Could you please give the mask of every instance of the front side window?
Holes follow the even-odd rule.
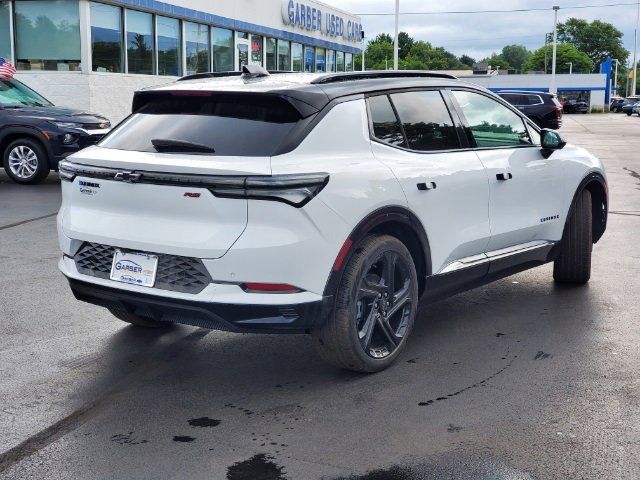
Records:
[[[189,22],[185,22],[187,74],[192,74],[205,72],[209,71],[209,37],[208,26]]]
[[[287,71],[291,70],[291,58],[290,43],[285,40],[278,40],[278,64],[277,69]]]
[[[80,70],[80,40],[79,5],[77,1],[69,0],[17,0],[15,4],[16,68],[24,70],[42,70],[75,71]]]
[[[339,72],[344,72],[345,70],[345,56],[344,52],[340,51],[336,51],[336,71]]]
[[[262,65],[263,61],[263,37],[256,35],[251,35],[251,50],[250,63],[253,65]]]
[[[154,74],[153,61],[153,18],[152,14],[126,9],[127,39],[127,47],[128,73],[147,74]]]
[[[277,61],[276,54],[276,43],[277,43],[275,38],[266,38],[266,70],[277,70],[276,65]]]
[[[10,2],[5,0],[0,0],[0,58],[4,58],[8,61],[12,61],[10,31],[10,23],[11,19],[10,14]]]
[[[230,30],[214,27],[212,27],[212,46],[213,66],[212,70],[216,72],[229,71],[233,71],[234,62],[233,53],[233,32]]]
[[[466,91],[453,91],[454,96],[460,106],[469,126],[477,146],[481,148],[490,148],[512,146],[531,145],[532,143],[522,118],[508,108],[496,101],[482,94]]]
[[[180,76],[181,72],[181,44],[180,21],[176,19],[159,16],[157,16],[157,31],[158,53],[158,75]]]
[[[92,63],[92,70],[99,72],[122,72],[123,43],[122,20],[121,9],[118,7],[97,3],[91,3],[90,13],[91,19]]]
[[[303,46],[298,43],[291,43],[292,67],[293,72],[303,72]]]
[[[460,146],[455,126],[439,91],[417,91],[393,94],[391,98],[403,127],[410,149],[420,151],[434,151],[460,148]]]
[[[396,146],[406,147],[406,143],[404,137],[401,127],[387,95],[371,96],[368,101],[374,137],[385,143]]]
[[[264,95],[214,94],[197,96],[175,92],[164,93],[160,92],[147,99],[145,103],[100,143],[101,147],[133,151],[171,153],[171,142],[191,146],[196,150],[205,150],[207,155],[226,156],[270,156],[287,137],[300,119],[300,114],[286,101],[280,98]]]

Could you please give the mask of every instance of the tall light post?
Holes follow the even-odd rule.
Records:
[[[398,70],[399,64],[398,66],[399,59],[398,61],[399,53],[399,0],[396,0],[395,15],[395,26],[394,49],[394,70]]]
[[[615,65],[614,82],[614,86],[612,90],[615,89],[616,96],[618,93],[618,85],[617,81],[618,77],[618,68],[619,60],[617,59],[613,59],[614,62],[615,60]]]
[[[634,42],[633,65],[632,64],[633,71],[632,76],[633,74],[632,90],[631,94],[634,95],[636,94],[637,82],[637,35],[639,26],[640,18],[640,0],[638,0],[637,4],[636,13],[636,27],[634,31]]]
[[[365,69],[365,34],[364,30],[361,30],[361,34],[362,52],[362,56],[361,69],[364,73]]]
[[[552,59],[552,73],[550,89],[549,88],[550,93],[555,94],[557,93],[556,80],[556,67],[557,45],[557,21],[559,6],[553,6],[554,14],[554,25],[553,36]]]

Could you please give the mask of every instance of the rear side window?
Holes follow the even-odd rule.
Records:
[[[517,106],[519,106],[526,105],[525,101],[522,95],[518,94],[500,94],[501,97],[512,105]]]
[[[374,136],[381,141],[391,145],[405,147],[407,146],[398,120],[389,100],[388,96],[384,95],[369,97],[369,106]]]
[[[535,105],[542,104],[544,103],[541,97],[537,95],[532,95],[530,94],[525,96],[526,98],[526,105]]]
[[[391,99],[397,111],[405,133],[410,149],[420,151],[434,151],[460,148],[460,146],[455,126],[442,97],[439,91],[416,91],[392,94]]]
[[[467,91],[453,91],[453,94],[466,118],[477,146],[481,148],[490,148],[528,145],[533,145],[527,130],[521,117],[499,102],[484,95]]]
[[[106,148],[146,152],[158,152],[158,144],[164,143],[163,152],[173,153],[165,144],[190,145],[204,147],[208,154],[223,156],[271,156],[300,119],[300,114],[286,101],[277,97],[261,95],[238,95],[185,92],[162,92],[152,96],[132,115],[103,140],[99,145]],[[189,152],[182,147],[182,152]]]

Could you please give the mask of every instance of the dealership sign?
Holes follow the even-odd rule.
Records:
[[[285,25],[289,25],[299,29],[311,32],[317,32],[329,37],[340,38],[350,42],[357,43],[361,42],[361,35],[362,25],[357,17],[349,16],[341,12],[319,3],[309,0],[302,2],[291,0],[282,0],[282,15]]]

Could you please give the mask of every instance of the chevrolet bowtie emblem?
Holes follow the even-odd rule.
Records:
[[[143,174],[129,171],[119,171],[114,176],[114,180],[121,181],[129,183],[134,183],[138,182],[141,178]]]

